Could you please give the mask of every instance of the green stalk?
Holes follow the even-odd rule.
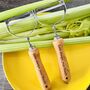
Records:
[[[53,6],[59,4],[58,0],[43,0],[41,1],[40,1],[32,3],[25,5],[15,8],[5,11],[0,13],[0,22],[13,17],[18,16],[31,11],[34,10],[40,9],[40,8]],[[71,0],[65,0],[65,2],[69,2]]]
[[[39,41],[52,40],[54,37],[54,33],[50,33],[50,34],[39,35],[32,37],[30,37],[30,41],[34,42],[35,40],[36,42]],[[3,44],[14,43],[12,44],[17,43],[27,42],[27,38],[18,38],[16,39],[8,40],[0,41],[0,44]],[[64,38],[69,37],[69,32],[65,31],[67,32],[60,32],[56,33],[61,37]]]
[[[31,31],[26,31],[27,32],[17,33],[17,34],[15,34],[16,36],[29,36],[32,37],[32,36],[35,36],[40,34],[46,34],[46,33],[49,33],[52,32],[52,30],[50,26],[49,27],[44,27],[39,29],[36,29]],[[15,39],[17,37],[10,35],[9,36],[6,35],[6,36],[3,36],[4,37],[3,40]],[[32,31],[33,31],[33,32]]]
[[[10,36],[4,36],[3,40],[15,39],[16,37],[17,36],[28,36],[32,37],[33,36],[46,34],[54,32],[53,31],[51,26],[46,26],[48,27],[45,27],[37,29],[30,31],[28,31],[20,33],[15,34],[16,36],[8,35]],[[65,29],[61,26],[63,24],[58,25],[60,24],[56,25],[57,31],[60,31]],[[2,39],[1,38],[1,40],[2,40]]]
[[[86,31],[88,34],[87,33],[87,37],[90,33],[88,33],[88,30],[90,32],[90,30],[86,29],[87,30],[76,30],[68,31],[62,30],[64,31],[58,31],[57,34],[62,38],[76,37],[86,36]],[[54,33],[47,33],[49,34],[39,35],[35,35],[37,36],[30,37],[30,41],[34,42],[37,41],[42,41],[49,40],[53,40],[54,36]],[[13,39],[11,38],[7,40],[1,40],[0,43],[1,44],[16,43],[20,43],[27,42],[27,39],[25,38],[17,38]],[[10,41],[10,39],[11,39],[11,40]]]
[[[11,52],[16,51],[25,50],[29,48],[29,43],[27,42],[23,43],[19,43],[13,44],[8,44],[0,45],[0,52]],[[90,43],[90,36],[86,37],[80,37],[76,38],[64,39],[65,46],[66,45],[79,44],[86,43]],[[51,47],[52,45],[52,40],[47,40],[49,41],[43,41],[31,42],[32,44],[39,48],[46,47]]]
[[[90,4],[86,4],[88,5],[85,5],[73,8],[67,10],[67,14],[65,15],[65,19],[66,21],[70,20],[79,19],[81,18],[90,16]],[[14,33],[18,33],[30,30],[34,29],[35,25],[34,23],[35,23],[33,18],[31,18],[27,17],[27,18],[20,20],[19,21],[15,23],[15,22],[14,20],[14,25],[10,26],[10,30]],[[46,13],[48,14],[38,16],[39,21],[44,24],[50,24],[51,25],[59,20],[63,17],[63,11],[56,11],[58,12],[50,13]],[[0,23],[0,29],[1,27],[0,32],[0,33],[2,33],[3,30],[3,32],[5,34],[1,34],[1,35],[0,38],[0,39],[6,37],[4,36],[9,36],[8,32],[7,31],[7,27],[6,29],[5,23]],[[12,21],[11,24],[13,23]],[[1,29],[3,28],[4,30]]]
[[[90,16],[90,4],[85,5],[81,6],[68,9],[67,8],[67,12],[64,18],[64,21],[68,21],[72,20],[79,19]],[[38,16],[40,21],[45,24],[50,24],[50,25],[58,21],[58,20],[62,20],[63,15],[63,11],[58,11],[56,12],[47,14],[39,16]]]
[[[3,21],[9,18],[16,16],[18,16],[25,13],[36,9],[41,8],[45,6],[45,7],[52,6],[58,4],[58,0],[41,0],[43,1],[36,2],[22,6],[12,9],[5,11],[0,13],[0,21]]]

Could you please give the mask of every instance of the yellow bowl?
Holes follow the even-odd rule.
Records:
[[[70,45],[63,47],[65,48],[65,52],[68,59],[69,64],[71,72],[71,80],[69,84],[65,84],[61,79],[61,75],[60,77],[58,66],[57,59],[54,49],[55,48],[40,48],[39,51],[40,49],[41,58],[46,70],[51,82],[52,88],[52,90],[86,90],[86,89],[90,83],[90,44],[80,44],[76,45]],[[3,53],[3,65],[6,76],[9,82],[13,88],[15,90],[42,90],[40,86],[40,84],[37,77],[34,67],[30,58],[28,54],[28,50],[26,50],[24,51],[15,52],[9,53]]]

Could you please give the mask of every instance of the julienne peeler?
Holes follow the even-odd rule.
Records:
[[[28,50],[29,56],[30,56],[32,61],[37,75],[41,86],[43,90],[49,90],[51,88],[50,81],[47,74],[45,69],[43,65],[41,60],[40,55],[38,48],[37,48],[30,43],[30,36],[29,38],[30,35],[34,30],[27,35],[23,36],[18,36],[16,35],[12,32],[11,31],[9,28],[9,26],[13,25],[14,24],[16,23],[10,24],[9,23],[10,21],[14,19],[14,18],[7,20],[6,23],[8,29],[8,33],[18,38],[26,38],[28,42],[30,47],[29,48],[29,52]],[[34,17],[35,23],[35,29],[37,25],[37,21],[35,17],[37,16],[35,14],[33,10],[31,14],[31,12],[24,15],[27,17],[28,15],[32,15]],[[18,18],[23,18],[23,16],[22,16]]]
[[[29,54],[31,58],[35,68],[38,78],[40,82],[41,86],[43,90],[49,90],[51,88],[50,81],[44,67],[41,61],[40,54],[38,48],[37,48],[33,46],[32,47],[32,43],[31,45],[28,37],[29,44],[30,46],[29,50]]]
[[[41,13],[49,11],[60,7],[63,6],[64,14],[61,20],[59,20],[55,23],[52,25],[51,26],[54,33],[54,36],[53,45],[57,55],[59,67],[61,74],[62,79],[65,83],[69,83],[69,82],[71,78],[69,66],[65,53],[64,48],[64,42],[63,38],[59,38],[61,37],[57,34],[56,30],[56,26],[55,25],[63,21],[64,19],[64,17],[66,13],[67,8],[65,3],[64,0],[58,0],[60,4],[46,9],[40,11],[37,13]]]
[[[71,78],[69,66],[66,55],[65,56],[64,47],[64,42],[63,38],[59,38],[61,37],[57,34],[55,25],[59,23],[60,23],[60,21],[57,21],[53,26],[52,24],[53,33],[54,31],[54,36],[53,45],[57,55],[58,60],[59,68],[61,72],[61,75],[62,79],[65,83],[69,83],[69,82]],[[64,15],[66,14],[66,9],[67,9],[65,4],[63,0],[60,0],[62,4],[62,5],[64,8]],[[63,16],[61,21],[65,20],[64,19],[64,17],[65,16]]]

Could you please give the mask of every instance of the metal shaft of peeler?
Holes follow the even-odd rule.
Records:
[[[37,12],[37,14],[43,13],[54,9],[62,6],[63,5],[65,4],[63,3],[60,4],[49,8],[48,8]]]
[[[39,81],[43,90],[49,90],[51,88],[50,81],[44,67],[41,61],[40,54],[38,49],[34,47],[35,48],[30,48],[29,50],[29,54],[31,58],[35,68]]]
[[[71,78],[70,73],[69,65],[65,54],[63,46],[64,46],[64,40],[62,38],[58,37],[59,38],[55,37],[53,43],[53,45],[57,55],[59,67],[61,74],[62,80],[66,83],[68,83],[69,82]]]

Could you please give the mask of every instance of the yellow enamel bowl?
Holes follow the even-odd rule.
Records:
[[[57,60],[56,54],[55,53],[54,48],[40,48],[39,51],[40,49],[41,58],[46,70],[51,82],[52,89],[50,90],[86,90],[86,89],[90,83],[90,44],[79,44],[77,45],[69,45],[64,47],[66,55],[68,59],[69,67],[70,65],[71,75],[71,82],[70,80],[69,84],[65,84],[61,79],[61,77],[59,71]],[[40,86],[40,84],[37,77],[34,67],[30,58],[28,54],[28,50],[26,50],[24,51],[15,52],[9,53],[3,53],[3,67],[7,78],[9,82],[13,88],[15,90],[42,90]]]

